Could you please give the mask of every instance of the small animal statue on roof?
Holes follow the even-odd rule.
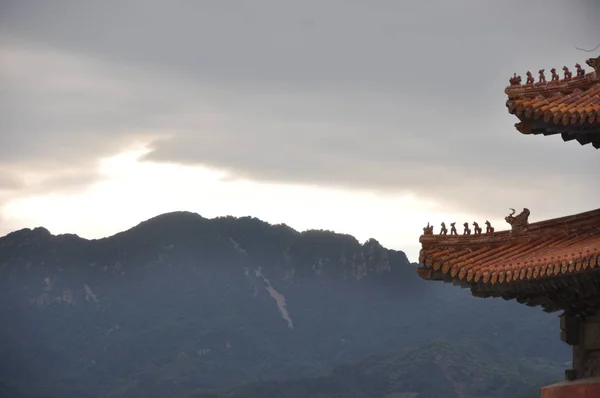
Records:
[[[528,208],[524,208],[522,212],[516,216],[514,216],[516,210],[511,208],[511,212],[506,218],[505,216],[505,221],[511,225],[513,232],[522,232],[526,231],[529,224],[528,219],[530,212]]]
[[[558,73],[557,73],[555,68],[552,68],[551,71],[551,82],[557,82],[559,81],[559,77]]]
[[[542,83],[546,83],[546,80],[544,72],[545,72],[545,69],[541,69],[538,71],[539,77],[539,82]]]
[[[464,226],[464,230],[463,234],[466,235],[470,235],[471,233],[471,229],[470,231],[468,222],[466,222],[462,225]]]
[[[432,235],[433,233],[433,226],[431,226],[429,222],[428,222],[427,226],[423,228],[424,234],[425,235]]]
[[[568,81],[572,79],[572,72],[567,68],[569,67],[563,66],[562,70],[564,71],[564,80]]]
[[[474,231],[474,235],[481,235],[482,233],[482,229],[477,222],[474,221],[473,223]]]
[[[591,58],[587,60],[586,61],[587,64],[594,69],[596,76],[596,80],[600,80],[600,56],[596,58]]]
[[[445,222],[442,222],[441,225],[440,235],[447,235],[448,230],[447,229],[446,224],[445,226]]]
[[[531,72],[529,71],[527,71],[526,74],[527,77],[526,84],[534,84],[534,78]]]
[[[510,86],[521,85],[521,76],[517,76],[517,75],[518,74],[514,73],[513,77],[509,79]]]
[[[488,220],[487,219],[485,223],[486,225],[486,234],[493,234],[494,232],[494,228]]]
[[[585,75],[585,71],[578,62],[577,64],[576,62],[575,66],[577,74],[576,73],[576,78],[583,78]]]
[[[451,228],[450,235],[458,235],[457,232],[456,225],[455,227],[456,222],[453,222],[450,224]]]

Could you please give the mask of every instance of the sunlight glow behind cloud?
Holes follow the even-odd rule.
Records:
[[[106,2],[75,2],[31,5],[17,1],[0,16],[0,235],[22,227],[46,226],[54,233],[71,232],[87,237],[107,236],[166,211],[189,210],[207,217],[251,215],[273,223],[286,223],[297,229],[323,228],[352,234],[363,240],[373,236],[386,246],[401,249],[416,259],[419,235],[427,221],[438,227],[440,222],[483,222],[489,217],[499,231],[509,207],[530,207],[533,221],[584,211],[597,206],[600,185],[594,183],[600,164],[596,151],[556,137],[525,137],[514,130],[515,117],[506,113],[504,89],[511,73],[583,61],[588,54],[574,49],[574,45],[593,47],[598,37],[597,4],[593,2],[484,3],[465,0],[451,6],[439,0],[435,5],[307,0],[293,5],[264,0],[240,8],[202,1],[177,5],[144,2],[143,8],[120,5],[117,15]],[[531,32],[548,31],[545,40]]]
[[[456,217],[467,220],[466,215],[440,211],[440,206],[434,202],[410,195],[395,196],[391,195],[379,196],[374,193],[293,185],[260,183],[243,180],[230,180],[226,173],[199,167],[143,162],[138,159],[148,152],[148,148],[139,148],[101,160],[98,170],[103,179],[81,192],[67,194],[35,195],[17,199],[5,205],[4,214],[9,221],[30,227],[43,225],[55,233],[70,233],[74,231],[86,238],[97,238],[110,235],[133,226],[143,220],[165,212],[184,210],[197,212],[205,217],[211,218],[224,215],[245,216],[251,215],[272,223],[285,223],[298,230],[315,229],[328,229],[353,235],[363,241],[374,236],[385,246],[406,251],[412,261],[416,261],[418,248],[416,243],[425,223]]]

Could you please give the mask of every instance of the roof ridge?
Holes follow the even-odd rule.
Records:
[[[586,73],[585,69],[578,63],[575,64],[576,74],[574,78],[572,73],[567,66],[562,66],[563,76],[562,80],[554,67],[550,69],[551,76],[551,80],[547,81],[545,75],[545,68],[538,71],[539,78],[537,83],[530,70],[526,72],[527,81],[523,85],[521,76],[515,73],[509,80],[510,85],[506,87],[505,92],[510,97],[532,95],[559,90],[567,90],[593,83],[600,80],[600,56],[594,58],[590,58],[586,60],[586,64],[593,68],[593,71]]]
[[[557,91],[565,92],[567,93],[578,88],[584,91],[590,86],[598,82],[598,79],[595,72],[589,72],[584,77],[574,78],[571,80],[554,82],[536,83],[519,85],[507,86],[505,89],[505,93],[512,99],[527,97],[532,97],[538,95],[545,95],[552,94]]]
[[[579,228],[592,229],[596,227],[600,230],[600,208],[597,209],[566,216],[529,223],[526,219],[526,224],[521,230],[509,229],[498,231],[493,231],[488,233],[455,235],[443,233],[437,234],[433,234],[433,227],[420,237],[420,242],[426,247],[433,245],[464,246],[479,246],[482,244],[490,244],[507,242],[517,238],[522,239],[535,238],[541,234],[549,234],[556,231],[557,227],[561,230]]]

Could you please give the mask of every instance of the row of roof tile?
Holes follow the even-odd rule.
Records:
[[[510,113],[522,119],[543,120],[544,123],[562,124],[566,126],[570,124],[575,125],[600,125],[600,82],[593,85],[586,90],[576,89],[568,94],[564,94],[560,91],[553,91],[549,96],[545,97],[539,94],[532,98],[527,97],[514,99],[509,99],[506,104]]]
[[[507,283],[545,278],[562,275],[573,274],[600,267],[600,209],[578,215],[530,224],[525,233],[515,236],[509,231],[503,231],[492,235],[470,236],[461,236],[423,235],[420,240],[423,245],[420,255],[420,263],[424,265],[418,272],[424,279],[435,279],[440,277],[447,277],[471,284],[483,283],[488,284]]]

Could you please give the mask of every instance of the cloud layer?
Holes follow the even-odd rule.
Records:
[[[590,55],[573,49],[577,46],[593,48],[600,39],[600,7],[596,1],[482,2],[311,1],[289,2],[261,1],[176,3],[150,2],[52,2],[29,7],[24,2],[5,2],[0,20],[0,167],[0,189],[29,193],[78,188],[97,179],[97,160],[143,142],[154,148],[145,160],[200,165],[226,170],[235,178],[341,187],[387,193],[408,192],[472,211],[498,213],[508,207],[527,206],[549,216],[596,207],[600,184],[594,183],[600,166],[598,151],[552,137],[523,137],[512,128],[516,120],[506,112],[504,90],[512,73],[581,63]]]

